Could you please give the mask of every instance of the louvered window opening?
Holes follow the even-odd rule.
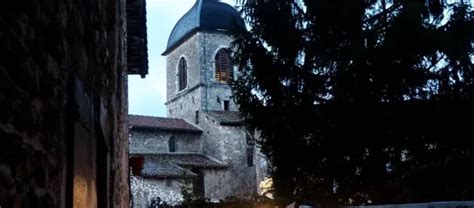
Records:
[[[179,91],[180,91],[184,90],[187,86],[187,63],[185,59],[183,58],[181,58],[179,62],[178,69],[178,79]]]
[[[216,80],[220,83],[227,84],[231,81],[233,80],[233,67],[232,62],[230,57],[230,53],[228,49],[220,49],[216,55],[215,60]]]

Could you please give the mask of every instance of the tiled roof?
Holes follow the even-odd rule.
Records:
[[[205,111],[204,113],[210,117],[221,125],[228,126],[232,126],[241,125],[244,123],[243,122],[238,111]]]
[[[143,177],[154,178],[189,178],[194,177],[197,175],[180,167],[174,164],[168,162],[158,161],[148,159],[145,159],[142,172]]]
[[[223,164],[219,161],[202,154],[194,153],[177,153],[173,154],[159,154],[158,157],[164,160],[178,165],[182,167],[198,168],[217,169],[226,168],[227,166]]]
[[[172,178],[193,177],[196,175],[183,168],[191,168],[214,169],[222,169],[228,167],[217,160],[209,157],[205,155],[197,153],[165,153],[163,154],[132,154],[133,157],[139,155],[144,157],[144,162],[143,169],[142,173],[144,177],[165,178]]]
[[[134,128],[145,128],[162,130],[167,131],[176,131],[196,133],[200,133],[203,131],[198,128],[181,119],[168,118],[156,117],[136,115],[129,115],[129,124]]]

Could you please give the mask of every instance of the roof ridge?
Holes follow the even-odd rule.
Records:
[[[196,155],[207,156],[203,154],[204,153],[196,152],[171,152],[173,153],[169,152],[164,152],[162,153],[151,153],[149,154],[164,155]]]
[[[185,120],[187,119],[181,119],[184,121],[188,124],[194,127],[195,128],[199,129],[199,130],[203,131],[205,130],[198,125],[192,122]]]
[[[163,117],[159,116],[143,115],[129,114],[128,116],[144,117],[151,118],[167,119],[174,120],[181,120],[186,121],[183,119],[177,118]]]
[[[152,156],[154,155],[158,156],[163,155],[204,155],[204,154],[197,152],[162,152],[154,153],[150,152],[147,152],[143,153],[131,153],[129,154],[136,155]]]
[[[138,115],[128,115],[129,125],[130,123],[131,128],[143,128],[160,129],[166,131],[171,131],[171,130],[191,132],[198,132],[200,133],[204,131],[191,123],[181,118],[158,117],[154,116]]]
[[[203,2],[203,0],[198,0],[197,5],[198,3],[197,14],[197,24],[199,28],[201,23],[201,19],[200,16],[201,18],[201,13]]]
[[[128,114],[128,116],[133,116],[146,117],[160,117],[158,116],[146,115],[132,114]]]
[[[171,162],[167,162],[168,164],[186,173],[185,175],[189,175],[188,174],[192,176],[196,176],[198,175],[190,171],[185,168],[182,167],[177,164]]]
[[[204,156],[209,159],[213,161],[222,165],[228,165],[222,161],[219,160],[215,158],[208,155],[203,154],[203,156]]]

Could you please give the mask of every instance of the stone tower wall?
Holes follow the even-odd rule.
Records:
[[[202,78],[207,87],[204,93],[203,105],[205,110],[223,110],[223,100],[230,100],[230,111],[237,111],[237,108],[231,98],[232,93],[229,85],[225,84],[221,84],[216,82],[215,73],[215,56],[219,49],[226,48],[230,48],[233,40],[231,36],[221,33],[203,33],[200,37],[200,45],[201,57],[200,55],[201,62]],[[234,71],[234,78],[237,73],[235,69]]]
[[[181,118],[194,123],[195,113],[196,111],[200,110],[202,101],[202,83],[200,78],[201,76],[199,52],[199,38],[200,34],[197,33],[171,52],[167,57],[167,110],[168,117],[175,118]],[[188,70],[187,72],[188,84],[186,89],[180,92],[178,89],[177,74],[178,63],[181,57],[183,57],[187,60]]]

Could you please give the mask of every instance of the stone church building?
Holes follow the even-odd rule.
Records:
[[[180,199],[183,187],[190,187],[194,196],[216,200],[220,200],[230,197],[248,197],[258,193],[258,183],[263,179],[267,164],[256,143],[252,133],[246,130],[239,116],[238,109],[232,98],[232,92],[229,83],[239,75],[231,60],[232,31],[245,28],[244,22],[239,13],[230,5],[214,0],[198,0],[194,5],[177,23],[171,33],[164,55],[167,59],[167,118],[130,115],[131,134],[130,141],[130,162],[133,174],[132,178],[132,193],[135,207],[143,207],[157,196],[171,204]],[[139,180],[139,184],[134,184],[134,180]]]

